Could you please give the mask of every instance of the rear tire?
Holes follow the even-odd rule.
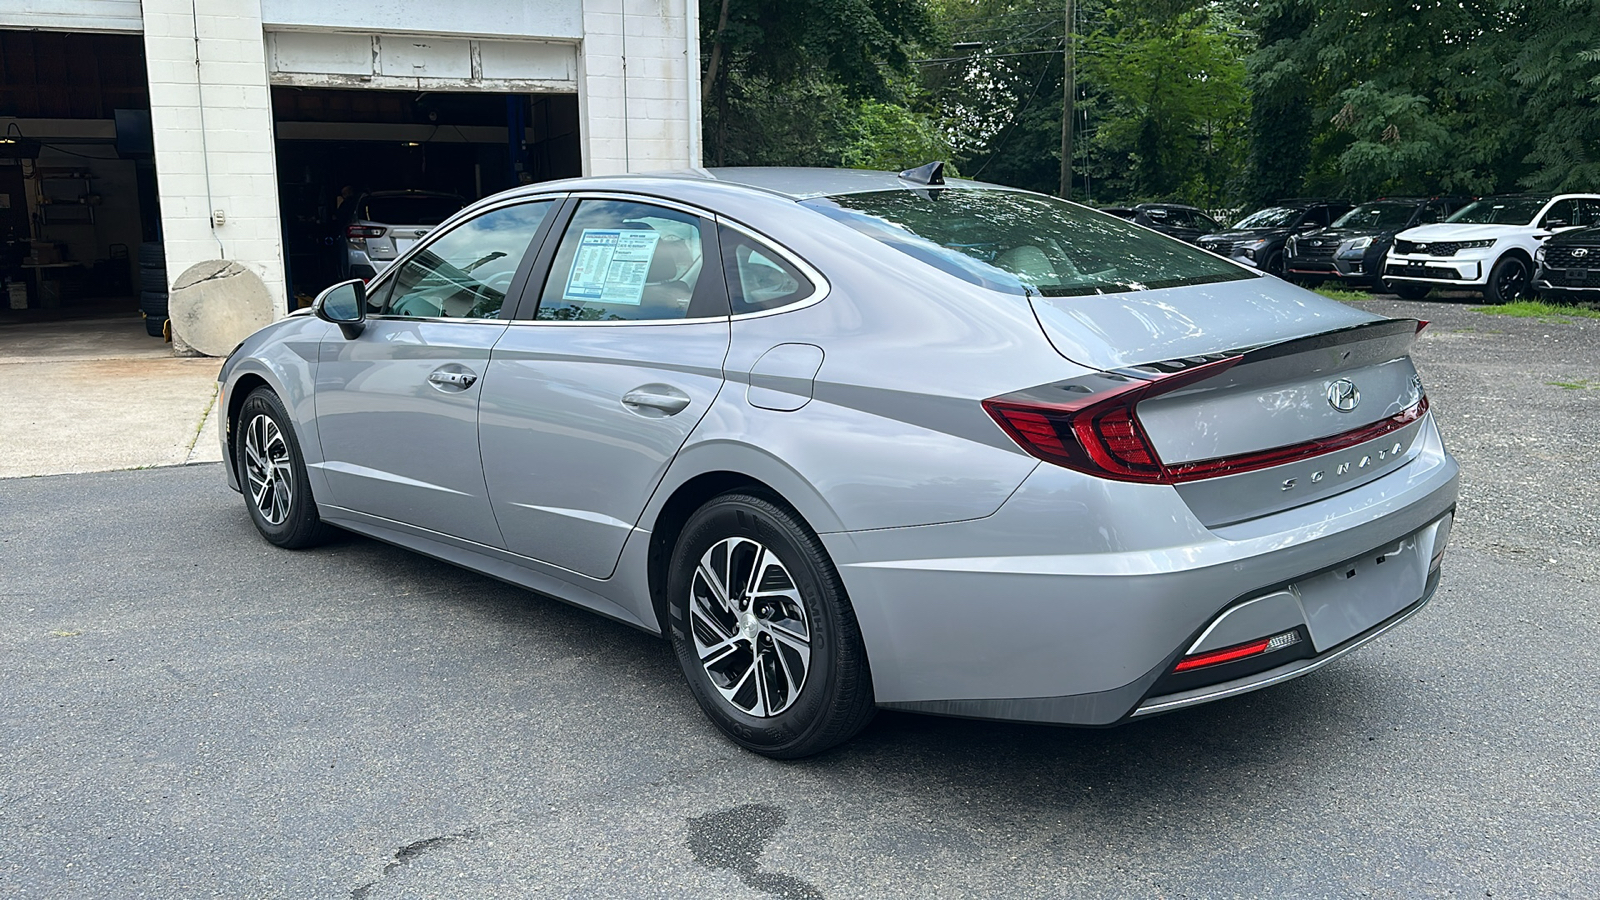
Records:
[[[1528,263],[1520,257],[1508,254],[1495,262],[1483,291],[1483,296],[1488,303],[1497,305],[1515,301],[1525,295],[1531,283],[1531,272]]]
[[[678,537],[669,569],[669,632],[680,665],[700,708],[729,739],[752,751],[772,758],[791,759],[819,753],[846,741],[865,727],[875,712],[870,673],[856,618],[837,572],[818,538],[794,512],[763,497],[742,492],[714,498],[690,517]]]
[[[316,545],[326,540],[333,529],[320,520],[307,480],[304,462],[290,419],[280,399],[269,387],[259,387],[246,398],[236,420],[234,454],[239,480],[250,516],[261,535],[269,542],[287,549],[300,549]]]

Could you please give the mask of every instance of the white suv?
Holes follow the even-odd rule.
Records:
[[[1400,297],[1419,300],[1434,287],[1477,290],[1492,304],[1511,301],[1529,291],[1536,250],[1549,235],[1589,224],[1600,224],[1600,194],[1563,194],[1559,195],[1505,195],[1485,197],[1462,208],[1445,221],[1399,232],[1386,258],[1384,278]]]

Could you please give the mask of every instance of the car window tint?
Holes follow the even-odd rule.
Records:
[[[803,205],[952,276],[989,289],[1016,294],[1039,293],[1045,296],[1084,296],[1256,278],[1255,273],[1116,218],[1051,197],[1001,189],[971,188],[930,192],[898,190],[847,194],[802,201]]]
[[[1541,221],[1542,227],[1548,228],[1569,226],[1575,223],[1577,215],[1577,205],[1576,200],[1568,198],[1557,202],[1550,208]]]
[[[1585,226],[1592,226],[1600,224],[1600,201],[1589,199],[1579,199],[1578,204],[1578,211],[1577,219],[1574,224]]]
[[[1414,224],[1418,225],[1434,223],[1442,221],[1445,215],[1445,211],[1438,206],[1434,205],[1430,205],[1421,209],[1417,215]]]
[[[538,201],[492,210],[458,224],[408,257],[401,265],[382,301],[382,315],[485,319],[498,317],[516,272],[538,228],[554,206],[554,201]]]
[[[815,287],[809,279],[773,249],[742,233],[724,226],[719,231],[724,270],[733,313],[738,314],[772,309],[808,298],[814,293]]]
[[[718,314],[719,295],[714,290],[715,278],[702,278],[704,259],[702,220],[697,216],[645,203],[605,199],[586,199],[581,202],[563,235],[543,289],[535,318],[544,321],[614,321],[669,320]]]

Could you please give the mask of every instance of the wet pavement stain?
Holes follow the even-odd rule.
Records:
[[[351,891],[351,900],[368,900],[371,893],[384,878],[431,850],[447,846],[461,840],[473,837],[477,834],[477,829],[469,829],[460,833],[432,837],[402,846],[395,853],[392,861],[386,864],[379,878]]]
[[[822,900],[823,894],[814,886],[800,878],[783,873],[758,871],[760,858],[769,842],[787,822],[786,814],[779,808],[764,804],[748,804],[688,819],[689,830],[687,841],[697,863],[711,869],[726,869],[734,871],[746,886],[784,900]]]

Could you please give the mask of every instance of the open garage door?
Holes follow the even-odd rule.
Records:
[[[21,322],[100,315],[124,318],[129,329],[140,329],[140,282],[148,281],[149,293],[160,301],[154,334],[164,320],[166,282],[158,245],[159,219],[143,41],[138,34],[117,34],[0,30],[0,280],[0,322]],[[146,273],[138,268],[142,243],[154,263]]]
[[[267,35],[285,249],[293,305],[305,305],[323,287],[347,277],[371,277],[448,212],[481,197],[521,184],[582,174],[575,47],[560,43],[284,32]]]

